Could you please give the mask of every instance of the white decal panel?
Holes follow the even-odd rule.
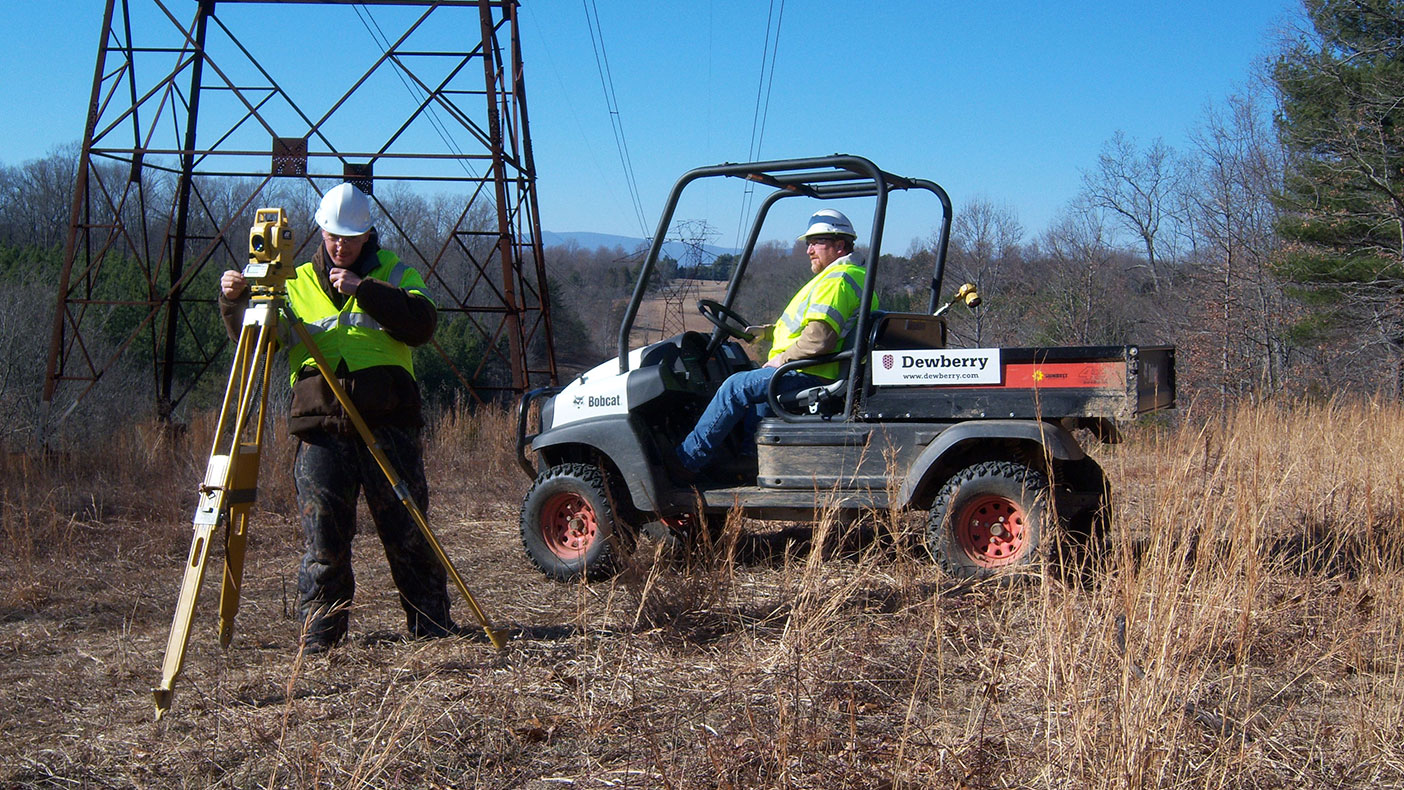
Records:
[[[600,364],[578,377],[554,398],[554,413],[553,426],[559,426],[586,419],[618,414],[628,414],[627,394],[628,374],[619,373],[619,362],[616,358]],[[628,356],[630,372],[640,367],[645,347],[631,350]]]
[[[615,414],[627,414],[626,398],[619,392],[596,391],[592,392],[581,388],[574,388],[573,391],[565,391],[555,398],[555,424],[564,424],[578,420]]]
[[[984,385],[1001,383],[1001,357],[999,348],[979,349],[897,350],[882,350],[871,352],[870,363],[873,385],[880,386]]]

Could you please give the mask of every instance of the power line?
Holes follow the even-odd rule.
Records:
[[[765,78],[765,95],[764,102],[759,111],[759,118],[758,131],[755,130],[756,125],[753,121],[753,130],[754,148],[751,152],[752,160],[759,159],[761,146],[768,117],[768,108],[772,90],[776,61],[778,57],[778,48],[784,8],[784,0],[781,0],[779,9],[776,18],[774,43],[770,52],[771,59],[768,73]]]
[[[768,12],[766,33],[762,54],[759,79],[747,160],[756,162],[759,158],[768,112],[784,10],[784,0],[780,0],[778,13],[775,7],[775,0],[771,0]],[[740,216],[738,221],[735,247],[741,247],[741,237],[746,225],[746,219],[751,211],[754,195],[754,183],[748,181],[744,192]],[[772,21],[774,43],[772,44]]]
[[[647,221],[642,206],[625,136],[612,79],[597,10],[593,0],[582,0],[593,47],[615,139],[616,145],[624,171],[633,206],[643,238],[648,238],[650,234]]]
[[[522,5],[533,23],[530,28],[536,35],[541,45],[540,49],[561,93],[561,98],[567,109],[579,135],[581,147],[588,153],[590,162],[603,178],[605,169],[591,137],[587,134],[581,113],[572,99],[576,92],[568,88],[557,63],[552,54],[554,48],[541,32],[544,26],[535,16],[533,2]],[[606,189],[610,189],[613,196],[612,187],[606,185]]]
[[[479,177],[469,163],[463,152],[447,129],[447,125],[440,119],[434,102],[429,102],[425,116],[440,138],[451,151],[456,154],[455,160],[465,172],[475,179]],[[361,4],[352,6],[358,17],[384,55],[389,52],[390,40],[368,9]],[[403,68],[396,59],[391,58],[394,72],[412,98],[419,103],[427,94],[424,89],[406,79]]]

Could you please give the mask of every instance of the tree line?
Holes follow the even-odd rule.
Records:
[[[1179,382],[1184,400],[1217,405],[1241,398],[1268,398],[1283,394],[1324,396],[1343,391],[1404,395],[1404,314],[1400,307],[1404,228],[1404,4],[1396,0],[1306,0],[1300,29],[1284,31],[1253,86],[1208,107],[1181,151],[1159,139],[1143,141],[1115,131],[1083,173],[1081,189],[1042,232],[1029,234],[1013,209],[988,196],[957,196],[946,281],[951,289],[967,280],[978,285],[986,300],[971,316],[951,315],[956,342],[983,345],[1108,344],[1174,344],[1178,349]],[[630,276],[628,251],[555,248],[547,254],[569,300],[584,305],[614,304],[616,316]],[[880,301],[888,309],[925,309],[936,240],[933,235],[879,261]],[[759,249],[751,271],[768,277],[766,289],[751,289],[738,307],[752,320],[770,320],[806,273],[803,248],[772,243]],[[615,314],[586,338],[561,338],[611,350]]]
[[[1399,0],[1304,0],[1301,29],[1283,32],[1255,83],[1206,109],[1183,149],[1114,132],[1084,170],[1081,188],[1043,231],[1029,233],[1014,210],[989,195],[957,196],[946,280],[949,290],[966,281],[978,284],[985,302],[971,314],[952,313],[952,341],[963,345],[1170,344],[1177,346],[1181,401],[1213,409],[1233,400],[1284,395],[1328,396],[1343,391],[1404,396],[1404,121],[1404,3]],[[77,150],[71,145],[40,159],[0,171],[0,356],[0,401],[37,398],[47,348],[34,328],[49,326],[71,205]],[[564,245],[545,250],[557,359],[566,374],[613,355],[619,321],[638,275],[641,251]],[[748,270],[768,287],[748,289],[737,309],[755,321],[771,320],[809,272],[800,245],[770,241],[758,248]],[[936,240],[933,235],[878,261],[881,306],[895,310],[925,309]],[[395,228],[389,243],[439,244],[463,203],[453,196],[425,197],[408,192],[385,196],[414,227]],[[664,263],[661,276],[727,277],[736,260],[722,256]],[[485,341],[474,326],[450,322],[442,339],[469,365]],[[441,364],[424,361],[431,397],[450,398],[456,384]],[[706,230],[687,224],[681,236],[706,241]],[[472,278],[472,269],[448,267],[444,276]],[[307,212],[316,201],[307,195],[297,205]]]

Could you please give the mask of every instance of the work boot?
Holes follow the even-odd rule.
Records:
[[[699,472],[688,468],[678,453],[677,449],[669,447],[662,450],[661,454],[665,471],[674,482],[683,485],[690,485],[696,482],[700,474]]]
[[[407,631],[411,639],[437,638],[456,635],[452,632],[457,628],[449,612],[449,605],[445,594],[444,598],[425,603],[419,606],[410,605],[402,595],[402,603],[406,611],[407,623]]]
[[[328,652],[336,645],[339,640],[331,640],[315,637],[308,636],[301,639],[301,651],[304,656],[322,655]]]
[[[337,644],[345,637],[348,630],[348,617],[345,605],[327,609],[319,607],[306,617],[303,632],[300,639],[300,645],[303,653],[308,655],[324,653]]]

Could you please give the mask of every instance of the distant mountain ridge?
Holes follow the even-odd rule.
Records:
[[[589,250],[622,247],[627,254],[638,252],[640,259],[647,250],[645,240],[641,238],[593,232],[556,232],[542,230],[542,246],[566,246],[573,243],[580,248]],[[688,251],[688,245],[674,241],[664,243],[663,253],[680,261]],[[708,264],[716,256],[727,254],[739,254],[739,249],[719,247],[714,245],[704,245],[704,249],[709,253]]]

